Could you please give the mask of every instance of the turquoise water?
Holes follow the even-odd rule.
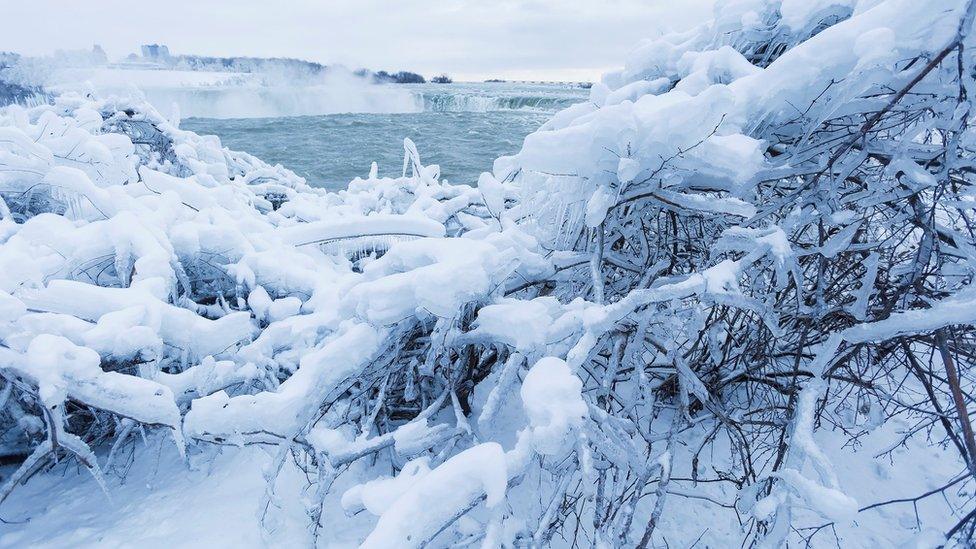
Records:
[[[518,152],[525,136],[535,130],[557,110],[584,99],[587,91],[576,88],[533,85],[462,85],[411,88],[424,110],[420,112],[335,114],[315,116],[222,119],[190,118],[183,121],[181,127],[198,133],[218,135],[225,146],[250,153],[272,164],[279,163],[306,178],[310,184],[335,190],[345,187],[352,178],[367,176],[372,161],[378,162],[380,176],[398,176],[402,170],[403,140],[406,136],[416,142],[423,164],[439,164],[443,177],[454,183],[475,183],[481,171],[489,171],[495,157]]]
[[[499,156],[518,152],[525,136],[543,123],[549,115],[538,113],[504,112],[475,113],[465,112],[426,112],[405,114],[357,114],[250,119],[186,119],[180,127],[202,134],[219,135],[223,144],[231,149],[245,151],[272,164],[281,164],[307,179],[310,184],[335,190],[343,188],[355,177],[367,177],[372,160],[378,163],[380,176],[397,176],[401,174],[404,136],[416,142],[423,164],[439,164],[443,178],[455,183],[475,183],[481,171],[490,171],[493,160]]]

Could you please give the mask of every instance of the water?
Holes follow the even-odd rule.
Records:
[[[426,112],[403,114],[355,114],[249,119],[187,119],[180,127],[199,133],[218,135],[226,147],[248,152],[272,164],[280,163],[306,178],[310,184],[335,190],[342,188],[354,177],[367,177],[371,161],[377,161],[381,175],[399,176],[402,168],[403,138],[408,136],[416,143],[424,164],[440,164],[442,177],[456,183],[475,183],[480,172],[490,170],[492,161],[499,156],[517,152],[525,136],[544,122],[549,115],[535,112]]]
[[[180,127],[199,133],[218,135],[226,147],[248,152],[272,164],[280,163],[306,178],[310,184],[335,190],[344,188],[353,177],[366,177],[372,160],[378,163],[381,175],[398,176],[402,168],[403,140],[407,136],[416,142],[424,164],[439,164],[443,178],[455,183],[475,183],[481,171],[489,171],[495,157],[518,152],[525,136],[536,129],[558,110],[585,99],[587,91],[566,86],[511,84],[459,84],[447,85],[400,86],[396,93],[408,92],[413,95],[417,112],[365,112],[308,116],[287,116],[256,118],[187,118]]]

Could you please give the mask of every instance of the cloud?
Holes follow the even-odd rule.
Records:
[[[152,3],[117,0],[74,1],[62,0],[33,0],[4,7],[0,25],[0,49],[38,55],[61,49],[82,49],[100,43],[112,57],[122,57],[144,43],[166,43],[172,52],[216,55],[287,56],[356,67],[415,70],[427,74],[446,72],[468,78],[525,75],[544,77],[595,75],[620,63],[630,47],[640,39],[673,28],[687,28],[709,14],[712,0],[369,0],[345,0],[272,2],[249,0],[174,0]]]

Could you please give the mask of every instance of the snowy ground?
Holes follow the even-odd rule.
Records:
[[[122,456],[108,476],[109,495],[105,495],[88,473],[69,462],[17,489],[0,514],[9,524],[0,525],[0,547],[130,547],[153,548],[182,547],[297,547],[311,544],[303,502],[306,481],[298,470],[287,466],[276,484],[280,510],[273,511],[274,533],[264,535],[258,519],[266,485],[262,472],[273,461],[268,449],[227,447],[191,457],[192,467],[183,466],[170,440],[153,440],[137,447],[135,456]],[[955,478],[962,472],[962,463],[948,458],[946,450],[919,442],[893,451],[890,458],[882,455],[898,438],[895,430],[906,426],[898,421],[865,436],[859,448],[843,447],[841,438],[822,432],[817,440],[832,457],[838,477],[861,507],[897,499],[909,499],[943,486],[944,479]],[[917,502],[905,501],[860,512],[853,522],[826,527],[813,538],[813,547],[875,548],[880,547],[934,547],[942,533],[960,518],[950,515],[945,500],[959,502],[972,497],[953,487]],[[674,536],[687,539],[692,524],[704,547],[721,547],[739,534],[738,524],[715,515],[712,521],[701,521],[701,513],[711,513],[710,505],[692,497],[703,492],[688,482],[680,483],[688,497],[666,510],[662,523],[662,541]],[[347,517],[335,497],[327,509],[329,530],[322,541],[324,547],[354,547],[369,530],[369,522]],[[826,524],[824,520],[812,514],[796,521],[799,528]],[[731,503],[735,492],[720,494],[709,496]],[[569,545],[556,539],[553,547]]]
[[[228,449],[215,459],[212,467],[184,468],[172,444],[154,445],[140,449],[124,479],[108,472],[110,492],[105,495],[92,478],[72,465],[62,466],[24,486],[4,510],[2,518],[8,521],[29,520],[24,524],[3,524],[0,547],[265,547],[257,517],[264,486],[262,468],[270,462],[269,456],[259,448]],[[283,521],[286,528],[275,537],[275,543],[298,547],[308,543],[304,523],[304,512],[298,498],[283,498],[284,512],[291,520]],[[302,484],[295,475],[284,475],[279,482],[291,492],[297,492]]]

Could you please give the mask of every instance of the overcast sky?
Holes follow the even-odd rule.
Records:
[[[673,28],[686,28],[707,15],[711,0],[246,0],[16,0],[0,9],[0,49],[32,55],[48,54],[57,49],[85,49],[99,43],[113,59],[138,50],[139,44],[156,42],[168,45],[171,52],[221,56],[284,56],[379,70],[412,70],[428,75],[446,71],[459,79],[482,79],[492,77],[536,79],[592,79],[607,69],[619,66],[632,45],[642,38]]]

